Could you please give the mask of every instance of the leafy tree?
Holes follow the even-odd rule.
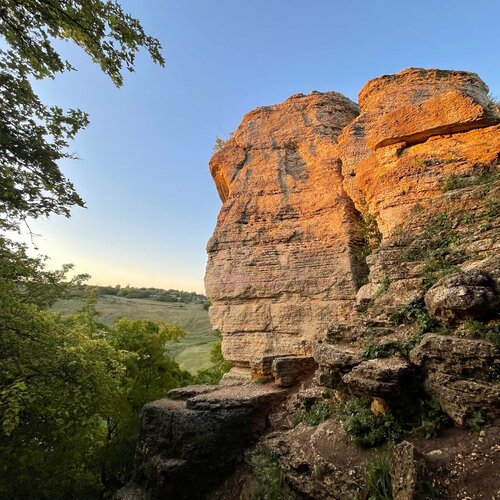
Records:
[[[112,489],[120,486],[128,480],[132,471],[135,446],[139,431],[139,413],[146,402],[166,397],[170,389],[190,383],[190,375],[180,369],[176,362],[169,355],[168,345],[177,341],[187,334],[177,325],[158,321],[134,320],[120,317],[108,334],[109,343],[119,352],[126,352],[134,354],[125,360],[125,371],[120,383],[120,389],[117,393],[111,412],[105,416],[107,431],[106,443],[102,451],[102,472],[101,476],[103,483]]]
[[[115,350],[106,340],[90,338],[81,324],[65,322],[59,315],[46,310],[35,302],[29,302],[20,292],[16,282],[1,277],[0,282],[0,400],[0,477],[0,498],[48,498],[95,497],[100,488],[96,450],[102,441],[104,430],[100,416],[111,408],[129,353]],[[23,274],[28,278],[34,275],[29,266]],[[57,294],[58,284],[54,284],[52,294]],[[40,261],[38,265],[37,272],[43,272]]]
[[[119,405],[128,398],[132,385],[130,367],[140,359],[138,353],[116,347],[109,339],[110,333],[98,323],[92,300],[74,317],[67,320],[47,309],[57,298],[64,296],[74,283],[65,278],[70,265],[57,272],[46,271],[43,258],[28,257],[26,246],[17,244],[0,234],[0,478],[0,498],[96,498],[102,493],[107,477],[124,478],[126,471],[109,471],[105,451],[116,434],[110,431],[113,419],[126,418]],[[55,39],[71,41],[80,46],[118,87],[123,83],[123,70],[133,71],[136,53],[144,47],[155,62],[164,65],[158,40],[146,35],[139,21],[124,12],[116,1],[84,0],[1,0],[0,5],[0,35],[5,43],[0,50],[0,230],[19,230],[21,222],[28,218],[60,214],[69,217],[72,206],[85,206],[71,182],[64,177],[58,165],[59,160],[73,157],[67,150],[69,141],[88,124],[88,117],[84,111],[44,105],[34,91],[31,82],[75,69],[57,51],[54,44]],[[138,420],[133,408],[129,421]],[[135,395],[137,406],[141,395]]]
[[[140,22],[124,12],[116,1],[86,0],[2,0],[0,7],[0,34],[8,45],[8,49],[0,49],[0,227],[13,229],[18,228],[19,221],[26,218],[60,214],[68,216],[70,208],[75,205],[84,206],[84,202],[76,192],[71,182],[64,177],[57,163],[61,159],[74,157],[67,151],[68,141],[89,122],[87,114],[78,109],[63,110],[59,107],[44,105],[33,90],[30,79],[54,78],[58,73],[74,70],[70,62],[63,59],[54,46],[54,39],[69,40],[79,45],[118,87],[123,83],[122,69],[133,71],[136,53],[142,48],[146,49],[157,64],[164,65],[159,41],[145,34]]]

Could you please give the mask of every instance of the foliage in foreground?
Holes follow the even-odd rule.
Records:
[[[190,378],[168,355],[167,345],[184,334],[177,325],[167,325],[160,322],[118,320],[113,328],[109,329],[98,323],[94,297],[90,297],[79,311],[67,319],[45,309],[68,288],[56,279],[62,276],[45,272],[42,261],[26,257],[24,249],[0,240],[3,257],[0,261],[0,332],[0,477],[9,479],[0,481],[0,498],[98,498],[104,491],[113,491],[129,479],[138,431],[138,415],[145,402],[165,396],[169,389],[189,382]]]
[[[139,21],[126,13],[118,2],[95,0],[44,0],[2,0],[0,8],[0,33],[3,43],[0,52],[0,168],[2,179],[0,190],[0,227],[16,229],[20,221],[30,217],[48,216],[55,213],[68,216],[71,206],[85,206],[69,180],[65,178],[57,162],[62,159],[75,157],[67,151],[68,142],[89,123],[87,114],[79,109],[64,110],[57,106],[47,106],[39,99],[32,86],[33,79],[53,78],[58,74],[76,69],[55,50],[54,39],[71,41],[83,49],[117,87],[123,84],[123,70],[134,71],[135,54],[142,48],[146,49],[155,63],[164,64],[159,41],[145,33]]]

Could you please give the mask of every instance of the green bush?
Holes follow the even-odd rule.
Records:
[[[309,425],[316,426],[328,419],[332,417],[335,413],[335,407],[330,403],[326,401],[316,401],[310,408],[301,410],[297,415],[295,419],[295,425],[301,422],[303,422]]]
[[[488,420],[486,415],[481,411],[483,410],[477,410],[469,420],[468,419],[467,425],[470,429],[476,432],[479,432],[484,425],[486,424]]]
[[[346,421],[345,426],[346,433],[358,444],[363,447],[368,448],[379,446],[391,442],[395,442],[399,440],[402,434],[402,429],[392,414],[388,413],[385,415],[377,416],[372,413],[370,408],[371,398],[367,397],[353,397],[345,406]]]
[[[410,324],[414,323],[418,328],[418,335],[421,335],[439,327],[439,323],[427,313],[423,300],[416,300],[404,306],[390,315],[389,320],[396,325],[405,324]],[[415,344],[419,342],[420,338],[415,338]]]
[[[387,452],[383,453],[377,454],[369,464],[363,476],[364,485],[368,495],[368,500],[392,500],[392,486],[390,472],[390,463],[389,454]]]

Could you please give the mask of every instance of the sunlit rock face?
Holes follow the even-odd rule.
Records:
[[[375,221],[382,237],[381,245],[367,258],[370,268],[369,283],[360,290],[358,297],[373,294],[383,282],[390,283],[389,290],[378,298],[378,310],[390,311],[423,297],[422,279],[431,272],[433,278],[438,277],[444,263],[449,264],[448,271],[469,261],[479,261],[499,252],[498,231],[498,218],[492,217],[492,208],[498,203],[500,146],[500,116],[498,106],[488,98],[488,88],[476,74],[462,71],[409,68],[397,74],[383,76],[368,82],[359,93],[360,115],[347,126],[338,139],[345,189],[357,208]],[[433,247],[434,257],[425,248]],[[447,254],[457,256],[448,259]]]
[[[465,174],[478,170],[479,164],[490,165],[498,161],[500,142],[498,108],[488,99],[488,88],[476,74],[462,71],[410,68],[397,74],[383,76],[369,81],[359,93],[361,113],[343,132],[339,140],[346,191],[360,210],[367,210],[376,217],[381,232],[386,236],[400,226],[416,203],[427,202],[443,194],[441,181],[451,174]]]
[[[210,317],[213,327],[223,332],[223,355],[238,367],[248,367],[251,359],[274,354],[310,354],[313,341],[322,335],[329,325],[350,320],[359,279],[365,271],[356,258],[358,242],[359,215],[343,187],[337,140],[340,133],[358,114],[358,106],[337,92],[292,96],[281,104],[259,108],[247,114],[235,134],[211,160],[210,169],[223,203],[214,234],[207,247],[209,257],[205,281],[207,294],[212,303]]]
[[[215,232],[208,245],[209,259],[206,276],[206,292],[213,304],[210,313],[212,324],[223,332],[223,355],[240,369],[247,367],[254,358],[285,354],[308,355],[315,340],[322,339],[327,331],[344,330],[344,341],[366,341],[356,326],[373,319],[386,321],[392,312],[423,298],[426,289],[446,272],[455,272],[472,262],[480,263],[498,253],[498,204],[500,145],[500,108],[488,98],[488,88],[475,73],[411,68],[369,81],[359,94],[360,113],[356,104],[335,92],[293,96],[281,104],[257,109],[247,114],[231,140],[211,158],[210,169],[223,203]],[[377,245],[359,250],[371,240],[368,233],[376,232]]]

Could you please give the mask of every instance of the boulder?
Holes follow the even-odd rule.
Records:
[[[470,270],[443,278],[428,290],[424,298],[427,309],[432,316],[447,326],[455,326],[460,322],[466,320],[487,320],[497,315],[500,308],[500,291],[494,279],[488,274],[479,270]]]
[[[314,358],[305,356],[290,356],[288,357],[276,357],[272,364],[272,373],[274,377],[275,384],[279,387],[290,387],[311,372],[316,369],[317,365]]]
[[[500,416],[500,387],[498,383],[498,373],[500,373],[500,362],[497,349],[490,342],[429,334],[423,337],[422,343],[410,352],[410,358],[413,363],[421,368],[424,375],[424,390],[437,400],[446,414],[460,427],[466,426],[468,422],[477,412],[481,412],[493,419]]]
[[[403,387],[412,374],[412,368],[408,362],[398,357],[391,357],[364,361],[355,367],[347,374],[342,377],[342,379],[353,393],[382,397],[390,399],[400,396]]]
[[[473,377],[484,379],[493,379],[499,363],[498,352],[494,345],[486,341],[434,334],[426,334],[418,345],[410,353],[410,359],[412,363],[422,368],[424,373],[433,372],[441,372],[464,378]]]
[[[314,346],[313,355],[315,360],[318,365],[318,369],[316,377],[319,385],[334,388],[343,385],[342,376],[347,373],[354,367],[358,365],[366,359],[358,350],[344,346],[325,343],[318,343]]]
[[[426,465],[424,457],[416,448],[413,444],[407,441],[404,441],[392,447],[390,459],[390,471],[392,487],[392,500],[419,500],[427,497],[424,489],[427,482],[428,484]]]

